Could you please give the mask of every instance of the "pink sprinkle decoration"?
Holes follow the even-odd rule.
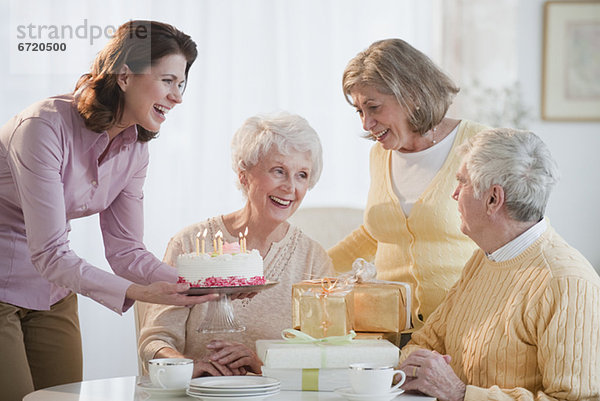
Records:
[[[264,276],[255,276],[250,278],[246,278],[237,276],[231,276],[227,277],[210,277],[202,281],[194,282],[188,281],[182,277],[178,277],[178,283],[188,283],[192,288],[203,287],[220,287],[241,286],[245,286],[262,285],[266,283],[266,280]]]

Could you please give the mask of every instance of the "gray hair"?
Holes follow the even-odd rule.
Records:
[[[498,128],[481,131],[458,149],[463,154],[468,174],[472,184],[475,198],[480,199],[483,193],[494,185],[499,185],[503,188],[505,195],[505,202],[509,216],[514,220],[524,222],[538,221],[543,218],[551,190],[558,181],[559,175],[557,165],[547,146],[538,136],[531,132],[505,128]]]
[[[236,132],[232,140],[232,166],[234,171],[238,176],[241,171],[246,171],[252,167],[274,147],[280,154],[289,155],[292,151],[303,152],[309,152],[312,164],[309,176],[309,189],[313,188],[317,183],[322,171],[322,147],[318,134],[303,117],[285,112],[279,112],[271,114],[258,115],[248,118]],[[246,194],[245,189],[238,180],[238,187]]]
[[[350,93],[358,86],[372,87],[382,94],[394,95],[398,102],[406,111],[411,128],[416,132],[424,134],[441,122],[459,89],[450,78],[425,55],[401,39],[388,39],[375,42],[352,59],[345,68],[342,81],[344,95],[349,104],[353,105]]]

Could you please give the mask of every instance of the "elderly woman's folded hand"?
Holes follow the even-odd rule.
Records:
[[[255,352],[243,344],[239,343],[219,340],[213,340],[206,346],[210,350],[214,352],[209,355],[210,360],[219,364],[226,366],[236,374],[244,375],[249,372],[257,374],[261,374],[261,369],[262,363]]]
[[[194,364],[194,368],[193,377],[212,376],[233,376],[235,373],[230,370],[227,366],[221,365],[213,361],[210,361],[208,357],[206,357],[201,360],[197,360]]]

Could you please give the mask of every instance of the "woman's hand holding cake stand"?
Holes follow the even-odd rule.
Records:
[[[186,283],[155,282],[148,285],[131,284],[126,291],[126,297],[130,299],[134,299],[139,301],[158,304],[167,304],[179,306],[195,305],[209,301],[215,300],[220,296],[217,294],[208,294],[196,297],[190,297],[187,295],[190,285]]]
[[[258,292],[250,292],[244,293],[246,292],[241,292],[239,293],[231,294],[230,297],[231,300],[244,299],[250,299],[252,298],[258,294]]]

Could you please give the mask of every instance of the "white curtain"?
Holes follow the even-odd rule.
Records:
[[[0,41],[2,79],[0,83],[0,120],[4,122],[29,104],[45,97],[71,91],[79,75],[86,71],[94,55],[107,40],[99,39],[88,46],[83,38],[67,41],[69,49],[80,48],[78,52],[27,54],[16,50],[18,25],[81,25],[116,26],[130,19],[154,19],[170,23],[192,36],[198,45],[199,55],[191,70],[183,103],[168,114],[158,139],[150,143],[151,161],[145,188],[145,244],[161,259],[170,236],[186,225],[214,215],[232,211],[242,206],[243,200],[234,184],[235,177],[230,166],[230,141],[234,132],[244,119],[256,113],[286,110],[305,116],[320,135],[324,150],[324,168],[321,180],[306,197],[303,205],[364,207],[368,188],[368,155],[370,143],[358,137],[362,130],[359,119],[343,98],[341,87],[342,72],[348,60],[376,40],[391,37],[401,37],[428,54],[432,53],[432,0],[374,0],[369,2],[354,0],[255,0],[105,1],[101,2],[14,0],[0,4],[2,33],[6,40]],[[85,298],[80,296],[80,315],[84,345],[84,374],[87,379],[137,373],[133,320],[130,312],[123,318]],[[96,216],[72,222],[71,243],[76,252],[98,266],[107,270]]]

